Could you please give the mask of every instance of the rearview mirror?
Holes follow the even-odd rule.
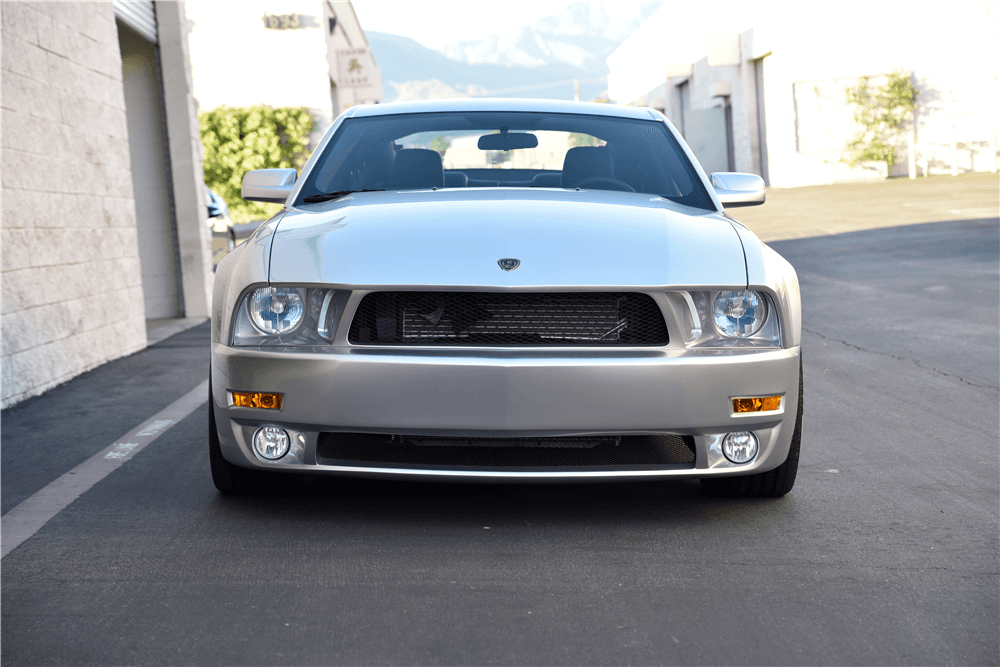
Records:
[[[297,171],[293,169],[261,169],[248,172],[244,175],[242,182],[241,195],[245,200],[279,203],[284,203],[292,192],[297,176]]]
[[[538,140],[535,135],[528,133],[509,133],[505,130],[501,130],[499,134],[489,134],[481,136],[478,141],[478,149],[483,150],[508,151],[518,149],[534,148],[538,146]]]
[[[761,177],[753,174],[730,172],[713,172],[710,177],[712,185],[720,202],[725,207],[735,207],[759,205],[764,203],[766,197],[764,181]]]

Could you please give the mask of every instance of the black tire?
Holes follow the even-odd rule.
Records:
[[[803,405],[803,388],[802,363],[800,357],[799,394],[796,420],[786,461],[775,469],[762,473],[751,475],[701,479],[702,489],[713,495],[733,497],[779,497],[788,493],[792,488],[796,478],[800,452]]]
[[[209,378],[209,406],[208,429],[210,464],[213,481],[217,489],[225,495],[242,495],[251,494],[262,488],[264,473],[237,466],[226,461],[222,454],[220,442],[216,424],[211,386],[211,372]]]

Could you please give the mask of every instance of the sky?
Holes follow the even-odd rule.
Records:
[[[505,32],[510,29],[529,24],[556,12],[572,2],[570,0],[351,0],[363,30],[389,33],[411,38],[429,48],[436,49],[454,41],[477,39]]]

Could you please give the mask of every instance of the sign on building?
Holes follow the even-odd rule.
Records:
[[[338,76],[337,85],[350,88],[366,88],[376,85],[380,85],[380,81],[376,81],[375,75],[377,70],[370,48],[344,48],[336,50],[338,65]]]
[[[295,29],[302,27],[299,14],[271,15],[265,13],[262,19],[266,29],[284,30]]]

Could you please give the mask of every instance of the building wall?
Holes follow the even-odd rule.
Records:
[[[150,260],[139,246],[136,200],[149,199],[148,187],[134,188],[128,115],[149,113],[149,104],[126,105],[119,29],[112,3],[28,3],[0,1],[2,48],[2,269],[2,375],[0,379],[0,406],[5,408],[40,393],[98,365],[141,349],[147,344],[142,263]],[[176,246],[165,250],[180,271],[180,299],[172,315],[207,317],[210,305],[211,259],[198,130],[190,88],[190,68],[183,31],[183,3],[156,2],[159,45],[154,52],[148,42],[142,68],[129,67],[129,76],[162,78],[145,86],[143,96],[158,86],[163,96],[155,193],[161,221],[168,201],[175,238],[158,240]],[[145,136],[136,136],[136,146],[146,152]]]
[[[4,2],[0,4],[2,19],[2,105],[3,109],[2,220],[2,374],[0,402],[4,408],[107,361],[145,347],[145,323],[118,35],[111,3],[36,3]]]
[[[381,72],[374,60],[367,39],[350,2],[323,0],[324,17],[328,28],[326,33],[328,66],[333,104],[333,113],[335,117],[347,108],[356,104],[378,104],[382,98],[382,83]],[[349,87],[339,80],[340,65],[337,50],[346,48],[367,49],[368,53],[365,58],[366,74],[371,80],[370,86],[362,87]],[[331,18],[334,22],[334,30],[329,30]]]
[[[163,97],[168,144],[178,255],[177,260],[181,273],[181,311],[186,318],[210,317],[214,274],[204,186],[203,156],[196,102],[192,92],[192,67],[187,36],[187,21],[185,10],[193,4],[156,0],[156,8]]]
[[[951,173],[951,143],[956,134],[959,145],[959,171],[992,171],[995,152],[989,145],[997,128],[1000,105],[1000,58],[998,10],[994,2],[974,1],[952,3],[947,11],[913,12],[885,3],[846,3],[824,21],[822,28],[757,31],[771,54],[764,59],[765,103],[767,119],[770,174],[773,185],[792,186],[885,175],[884,163],[851,170],[841,160],[845,143],[851,136],[853,109],[845,101],[846,87],[855,84],[861,75],[879,76],[900,69],[911,73],[919,91],[916,130],[917,156],[928,160],[929,173]],[[902,149],[899,164],[889,175],[907,175],[906,154]]]
[[[783,187],[908,175],[905,136],[899,136],[898,164],[888,170],[883,162],[851,167],[844,161],[847,143],[855,134],[854,108],[846,102],[846,89],[864,75],[877,77],[899,70],[911,72],[919,93],[915,132],[917,175],[950,173],[957,157],[957,171],[994,171],[1000,104],[1000,9],[993,0],[956,0],[944,10],[931,13],[899,4],[844,0],[819,20],[814,9],[800,3],[780,0],[754,5],[736,2],[686,7],[686,21],[678,21],[673,11],[654,14],[660,21],[658,39],[639,39],[651,30],[645,25],[608,59],[611,80],[629,95],[668,75],[664,104],[668,116],[681,128],[678,84],[685,80],[693,109],[706,109],[721,102],[713,96],[716,81],[731,82],[736,169],[761,174],[773,185]],[[712,30],[723,31],[712,17],[730,17],[731,38],[739,37],[740,63],[710,66],[714,33],[699,32],[699,50],[691,51],[689,32],[673,34],[677,25],[710,26]],[[759,117],[754,61],[761,61],[764,117]],[[647,99],[620,99],[618,103],[649,104]],[[690,65],[678,65],[680,57],[693,54]]]

